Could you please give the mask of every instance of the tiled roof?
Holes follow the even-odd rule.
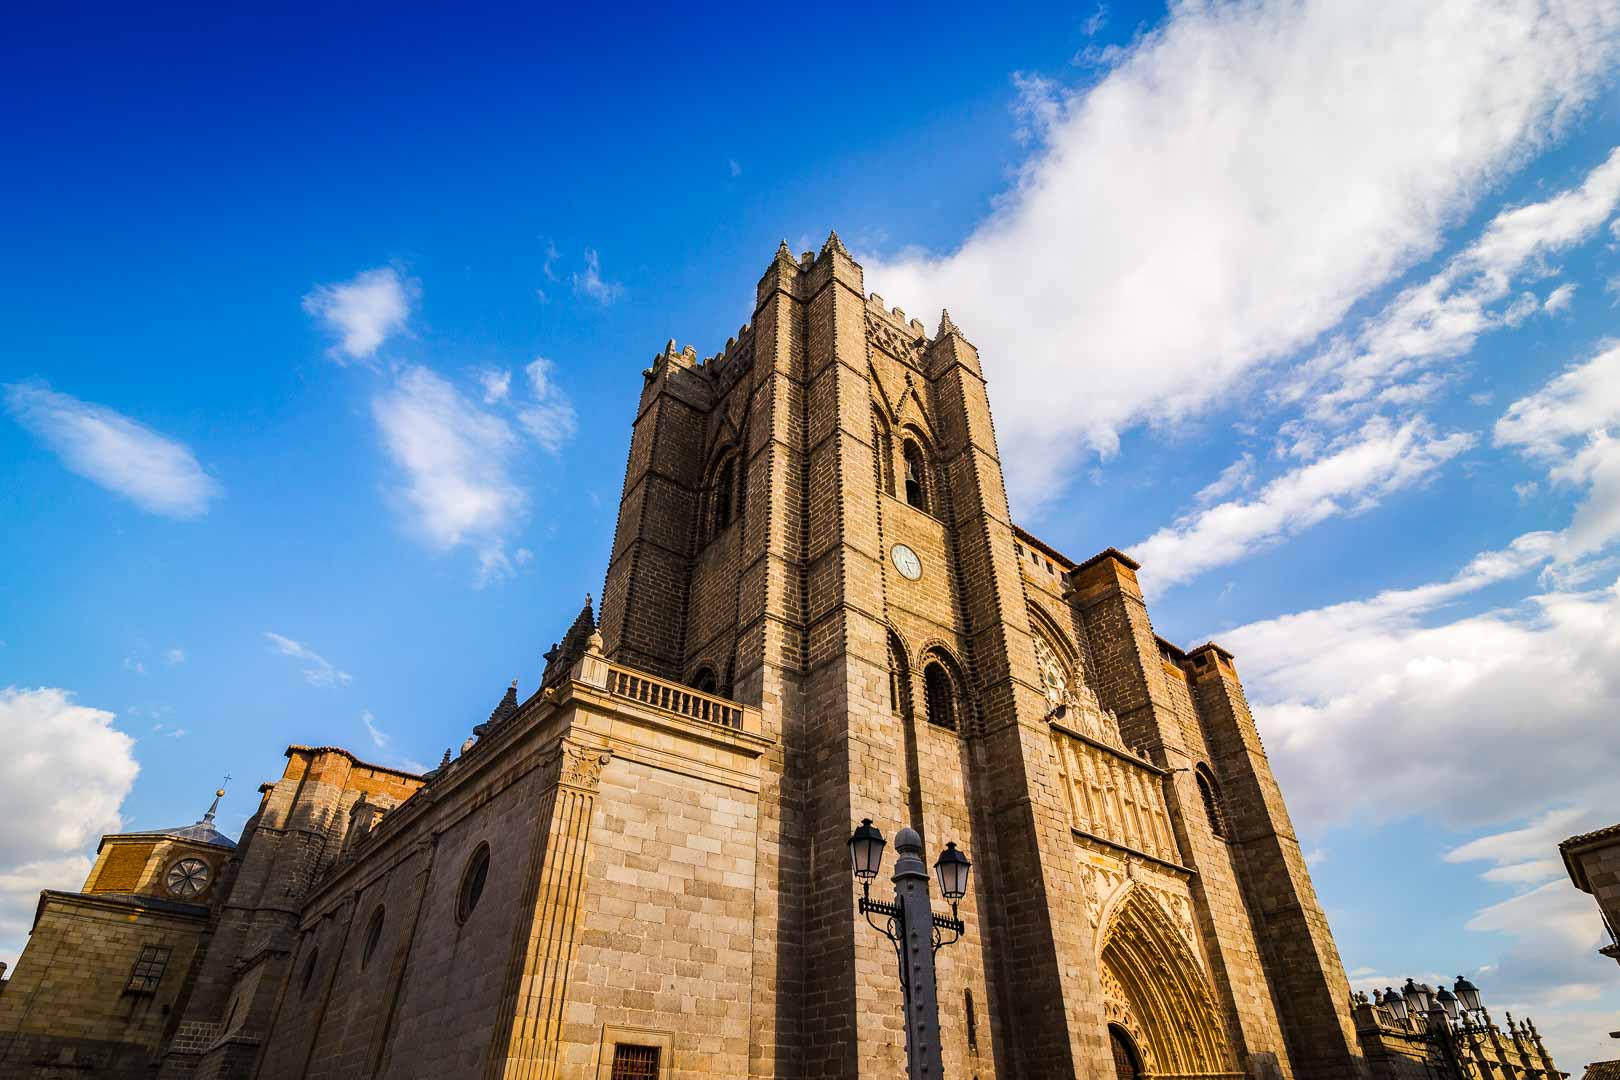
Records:
[[[1567,838],[1558,845],[1561,851],[1592,841],[1612,837],[1620,837],[1620,822],[1597,830]]]
[[[1620,1059],[1607,1061],[1590,1063],[1586,1069],[1583,1080],[1620,1080]]]

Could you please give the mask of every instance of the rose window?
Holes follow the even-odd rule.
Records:
[[[174,895],[180,897],[193,897],[205,890],[210,882],[211,874],[208,864],[203,860],[196,858],[184,858],[170,866],[165,879],[167,889]]]
[[[1033,636],[1035,656],[1043,691],[1053,707],[1063,704],[1067,699],[1068,691],[1068,678],[1066,666],[1048,641],[1039,634]]]

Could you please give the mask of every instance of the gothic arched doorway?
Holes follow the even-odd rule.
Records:
[[[1112,1054],[1117,1080],[1137,1080],[1142,1074],[1139,1056],[1127,1033],[1117,1025],[1109,1024],[1108,1029]]]
[[[1105,925],[1101,955],[1101,975],[1113,1054],[1120,1076],[1172,1076],[1205,1078],[1242,1075],[1234,1068],[1221,1017],[1199,962],[1178,927],[1145,887],[1128,882]],[[1135,1072],[1123,1072],[1122,1060],[1132,1062]],[[1121,1058],[1121,1038],[1130,1055]]]

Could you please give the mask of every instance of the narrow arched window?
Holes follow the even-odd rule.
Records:
[[[872,412],[874,467],[875,479],[880,490],[893,496],[895,490],[894,485],[892,447],[888,426],[875,406]]]
[[[953,730],[957,728],[956,692],[953,680],[941,662],[933,661],[926,665],[923,671],[927,719],[931,724]]]
[[[1211,830],[1215,836],[1224,839],[1227,835],[1227,825],[1218,786],[1206,766],[1200,764],[1195,772],[1200,795]]]
[[[903,445],[905,497],[908,504],[923,510],[928,510],[925,460],[921,449],[914,440],[907,439]]]
[[[906,718],[910,717],[910,681],[909,668],[904,649],[896,634],[891,630],[888,635],[889,684],[892,710],[894,715]]]
[[[468,861],[464,871],[458,898],[457,913],[457,923],[465,923],[478,905],[485,887],[490,867],[490,848],[486,841],[480,844]]]
[[[725,458],[716,471],[712,493],[713,519],[713,531],[717,534],[730,525],[733,519],[736,472],[736,458],[734,454]]]
[[[318,946],[312,946],[304,965],[300,981],[300,996],[306,995],[312,983],[317,969],[319,954]]]
[[[698,669],[689,683],[695,689],[703,693],[714,694],[718,693],[718,683],[714,670],[706,665]]]
[[[384,908],[379,904],[374,910],[370,918],[360,960],[360,968],[364,970],[375,952],[381,940],[384,923]]]

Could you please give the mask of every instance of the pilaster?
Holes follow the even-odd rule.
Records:
[[[546,796],[549,806],[540,818],[547,826],[537,830],[524,880],[528,882],[521,907],[533,917],[519,922],[486,1077],[492,1080],[549,1080],[556,1075],[560,1031],[582,895],[592,813],[602,771],[612,757],[607,749],[561,740],[555,767],[557,779]]]

